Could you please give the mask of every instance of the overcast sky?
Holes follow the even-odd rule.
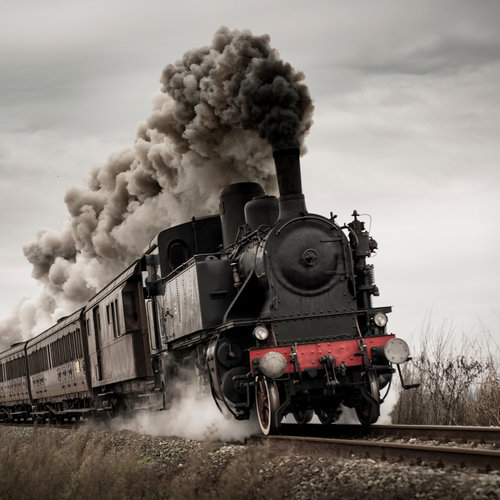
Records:
[[[150,98],[158,88],[162,69],[190,49],[210,44],[215,32],[222,24],[232,29],[250,29],[254,35],[268,34],[283,58],[303,73],[315,104],[314,123],[306,142],[308,150],[302,161],[304,193],[309,211],[328,215],[332,210],[341,222],[349,222],[352,209],[372,215],[372,234],[379,243],[379,253],[372,261],[381,295],[376,304],[394,306],[390,329],[410,341],[429,315],[436,326],[451,320],[458,332],[477,332],[486,327],[500,344],[500,267],[499,263],[500,177],[500,3],[496,1],[322,1],[242,2],[215,0],[210,2],[128,1],[0,1],[0,213],[1,235],[0,260],[0,318],[8,316],[21,299],[38,293],[22,249],[41,229],[61,227],[68,218],[63,196],[70,187],[84,185],[90,169],[134,141],[137,125],[151,114]]]

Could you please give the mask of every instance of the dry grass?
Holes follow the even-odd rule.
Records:
[[[251,448],[247,452],[234,455],[224,452],[222,445],[208,442],[196,443],[185,453],[185,445],[180,444],[178,451],[171,451],[163,456],[148,437],[136,438],[133,433],[112,433],[81,430],[61,432],[44,428],[39,430],[28,429],[24,436],[13,438],[0,430],[0,499],[89,499],[190,498],[209,499],[232,498],[236,499],[259,498],[264,492],[264,481],[257,470],[271,457],[271,450],[265,447]],[[267,492],[283,491],[283,486],[278,477],[272,488],[266,487]]]
[[[158,497],[162,496],[160,476],[151,465],[137,457],[114,449],[109,437],[97,442],[91,438],[91,433],[79,431],[72,433],[63,439],[58,439],[56,434],[43,432],[34,432],[29,440],[9,439],[2,434],[0,438],[1,457],[0,468],[0,498],[5,499],[15,498],[20,500],[35,498],[40,500],[58,498],[68,499],[77,498],[137,498],[154,497],[156,491]]]
[[[391,413],[393,423],[441,425],[471,425],[500,426],[500,374],[495,362],[499,357],[498,349],[489,334],[485,334],[479,339],[471,340],[464,335],[461,342],[457,343],[453,328],[445,325],[435,331],[428,324],[421,336],[420,347],[412,361],[402,368],[406,380],[421,382],[420,388],[407,391],[400,390],[398,400]]]

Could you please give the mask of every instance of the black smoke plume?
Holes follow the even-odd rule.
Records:
[[[254,36],[248,31],[232,31],[222,27],[216,33],[210,46],[188,51],[181,60],[164,68],[161,79],[161,89],[152,98],[153,113],[139,128],[133,145],[111,156],[105,164],[93,169],[87,187],[71,189],[64,198],[70,215],[69,225],[58,231],[41,230],[34,242],[24,246],[24,253],[33,267],[33,274],[43,285],[42,296],[35,302],[22,303],[12,318],[0,325],[0,333],[4,345],[38,329],[43,321],[48,322],[79,307],[127,265],[137,258],[154,235],[162,229],[196,216],[217,212],[218,192],[227,183],[251,180],[261,182],[268,191],[275,192],[275,179],[271,148],[302,145],[304,137],[311,125],[313,106],[302,74],[280,59],[278,52],[270,46],[270,36]]]

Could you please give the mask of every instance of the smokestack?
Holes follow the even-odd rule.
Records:
[[[294,148],[278,149],[273,152],[280,195],[279,200],[279,220],[287,219],[303,215],[307,212],[301,185],[300,160],[300,149],[295,147]]]

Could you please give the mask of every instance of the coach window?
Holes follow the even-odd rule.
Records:
[[[33,374],[38,373],[37,368],[38,368],[37,357],[38,351],[34,352],[28,356],[28,363],[30,370],[30,374]]]
[[[76,341],[77,358],[81,358],[83,355],[82,341],[81,332],[79,328],[77,328],[76,331],[75,336],[76,334],[75,343]]]
[[[57,341],[53,341],[51,345],[51,353],[52,367],[54,367],[58,366],[58,360],[57,345]]]
[[[76,359],[75,337],[75,332],[73,331],[69,334],[70,354],[70,360],[72,360]]]
[[[118,310],[117,305],[117,300],[115,300],[111,302],[111,315],[113,334],[114,338],[115,338],[119,335],[119,331],[117,319],[117,314]]]
[[[42,367],[42,371],[48,369],[48,351],[47,346],[44,346],[42,349],[42,363],[43,363]]]
[[[124,291],[122,294],[123,306],[125,322],[125,330],[128,331],[139,330],[139,318],[135,294],[134,292]]]
[[[63,363],[66,363],[69,359],[70,355],[69,348],[69,336],[67,335],[62,339],[63,359]]]
[[[55,344],[53,341],[49,346],[50,357],[51,361],[51,368],[53,368],[57,366],[57,363],[55,349]]]

